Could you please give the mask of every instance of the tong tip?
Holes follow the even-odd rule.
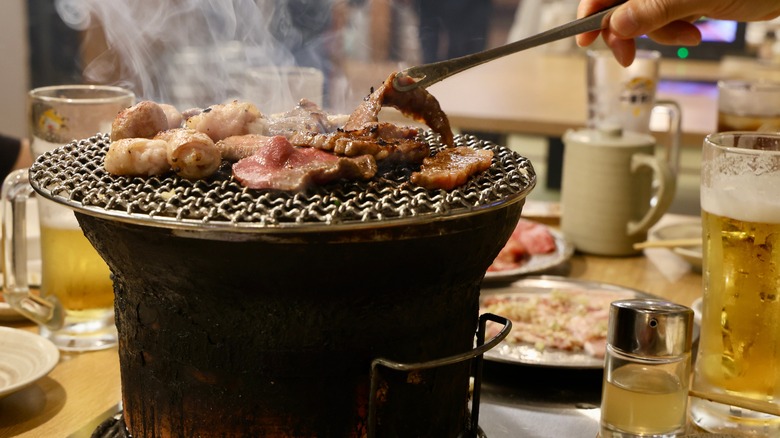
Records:
[[[420,77],[414,77],[409,74],[408,70],[404,70],[396,73],[392,81],[393,88],[397,91],[402,92],[409,91],[420,86],[422,81],[426,76],[424,75]]]

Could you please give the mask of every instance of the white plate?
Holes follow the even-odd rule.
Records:
[[[485,274],[484,282],[506,282],[524,275],[540,274],[545,271],[561,264],[571,258],[574,252],[574,246],[564,238],[563,234],[554,229],[547,227],[555,241],[556,247],[555,251],[547,254],[532,255],[524,264],[514,269],[499,271],[490,271]]]
[[[540,351],[532,345],[513,343],[502,341],[499,345],[485,353],[484,357],[489,360],[499,362],[547,367],[566,368],[593,369],[603,368],[604,359],[591,356],[584,352],[574,352],[548,348]],[[638,290],[610,284],[552,276],[541,276],[521,279],[507,287],[497,288],[483,288],[481,292],[482,296],[497,294],[503,295],[512,293],[533,294],[546,294],[556,289],[598,290],[603,291],[626,292],[638,298],[658,298]]]
[[[663,226],[653,230],[650,236],[655,240],[665,240],[695,238],[702,238],[702,227],[700,221],[694,222],[689,222],[679,223]],[[693,245],[695,246],[677,247],[670,248],[672,251],[680,256],[691,264],[692,268],[698,272],[701,272],[702,266],[702,245]]]
[[[59,359],[59,352],[52,342],[34,333],[7,327],[0,327],[0,397],[10,394],[32,383],[46,375],[55,367]]]

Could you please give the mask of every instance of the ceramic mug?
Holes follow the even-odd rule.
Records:
[[[668,209],[674,197],[676,188],[676,177],[668,161],[655,155],[656,141],[651,135],[619,130],[602,130],[584,129],[565,133],[563,140],[565,147],[561,197],[562,211],[561,228],[566,238],[580,251],[598,255],[620,256],[636,254],[640,251],[633,249],[633,244],[646,240],[648,229],[658,221]]]

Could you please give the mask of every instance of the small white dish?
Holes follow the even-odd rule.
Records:
[[[703,298],[698,298],[692,303],[691,308],[693,310],[694,314],[694,321],[697,325],[701,325],[702,318],[702,314]]]
[[[25,387],[48,374],[58,363],[60,355],[59,351],[53,343],[47,339],[34,333],[8,327],[0,327],[0,398]]]
[[[701,238],[702,234],[702,227],[700,221],[694,222],[687,222],[672,224],[660,227],[651,231],[651,237],[655,240],[672,240],[694,238]],[[686,246],[672,247],[671,250],[689,263],[696,272],[701,272],[702,268],[702,245],[695,245],[693,246]]]

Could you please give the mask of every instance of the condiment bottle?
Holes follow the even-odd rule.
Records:
[[[601,410],[601,438],[656,437],[674,437],[684,435],[686,427],[688,391],[691,362],[693,312],[690,308],[669,302],[651,299],[617,300],[611,304],[607,340]]]

